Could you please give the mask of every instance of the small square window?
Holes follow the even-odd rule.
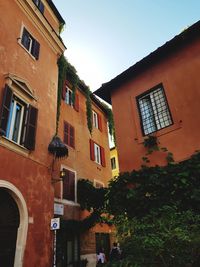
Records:
[[[155,89],[137,98],[139,110],[140,111],[141,123],[144,135],[147,135],[171,125],[173,123],[172,120],[169,109],[164,92],[163,88],[164,87],[160,86]]]

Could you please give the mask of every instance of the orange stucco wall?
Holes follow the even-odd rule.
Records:
[[[38,119],[36,135],[36,146],[34,151],[25,154],[15,151],[18,145],[13,144],[13,150],[1,144],[4,137],[0,137],[0,160],[1,164],[0,171],[0,180],[4,180],[9,182],[19,189],[26,203],[28,210],[29,221],[27,239],[25,246],[25,253],[23,261],[23,267],[47,266],[51,266],[52,262],[52,234],[50,230],[50,220],[53,216],[54,191],[51,182],[51,176],[50,169],[52,161],[52,157],[48,152],[47,147],[55,133],[56,123],[57,85],[58,76],[57,63],[57,57],[62,51],[57,47],[57,51],[53,50],[43,35],[42,28],[38,29],[35,23],[35,19],[34,14],[31,18],[27,12],[32,12],[26,3],[22,1],[7,0],[0,3],[0,104],[2,101],[2,95],[5,84],[5,74],[12,73],[25,80],[33,90],[33,94],[36,99],[31,101],[32,105],[38,108]],[[22,23],[40,44],[40,55],[39,60],[35,60],[18,42],[20,35]]]
[[[146,150],[142,144],[143,139],[138,110],[135,97],[161,83],[163,84],[170,111],[172,115],[173,125],[158,131],[154,134],[158,137],[160,147],[167,147],[168,151],[173,152],[175,161],[180,161],[187,158],[200,148],[200,138],[199,140],[200,130],[199,101],[200,100],[199,81],[200,55],[200,40],[196,40],[162,60],[158,63],[153,65],[149,69],[134,77],[129,81],[125,83],[112,93],[112,102],[115,122],[120,171],[122,172],[140,168],[141,164],[143,164],[142,157],[145,156]],[[161,164],[166,164],[166,154],[162,152],[155,152],[149,156],[150,160],[150,165]]]

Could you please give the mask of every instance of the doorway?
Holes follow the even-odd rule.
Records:
[[[110,235],[107,233],[97,233],[95,234],[96,240],[96,254],[102,247],[104,250],[104,252],[107,260],[109,259],[110,249]]]
[[[19,209],[15,201],[11,195],[9,194],[8,190],[4,188],[0,188],[0,262],[1,266],[8,267],[13,267],[14,265],[16,246],[17,234],[20,221]]]

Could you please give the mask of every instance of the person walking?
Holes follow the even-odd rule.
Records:
[[[106,257],[105,256],[104,249],[102,248],[98,251],[97,256],[97,265],[96,266],[98,267],[103,266],[106,262]]]
[[[116,241],[115,243],[114,241],[113,246],[110,252],[110,258],[109,258],[111,262],[115,261],[119,261],[121,257],[121,255],[119,247],[118,248]]]

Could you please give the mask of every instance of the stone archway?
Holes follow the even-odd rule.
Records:
[[[0,222],[0,226],[2,230],[0,228],[0,263],[5,262],[2,266],[9,267],[23,267],[23,258],[26,241],[28,225],[28,216],[27,207],[24,199],[21,193],[15,186],[8,182],[0,179],[0,218],[1,216]],[[3,247],[2,245],[2,241],[5,242]]]

